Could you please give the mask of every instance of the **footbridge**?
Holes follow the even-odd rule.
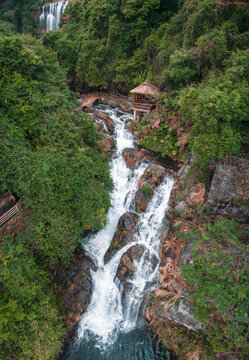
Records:
[[[102,101],[106,99],[115,101],[116,104],[121,105],[125,102],[132,102],[132,99],[133,98],[120,95],[112,94],[113,93],[94,92],[96,93],[92,93],[88,94],[80,99],[82,102],[78,110],[86,110],[93,106],[94,102],[98,101]]]

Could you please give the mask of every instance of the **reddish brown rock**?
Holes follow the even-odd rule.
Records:
[[[137,161],[136,152],[138,152],[134,149],[124,149],[123,151],[123,155],[124,157],[128,168],[132,170],[134,169]]]
[[[106,153],[111,152],[115,149],[116,143],[116,141],[110,136],[105,136],[100,142],[99,140],[99,145],[101,149],[102,152]]]
[[[146,248],[142,245],[134,245],[128,249],[126,253],[125,252],[121,258],[117,274],[117,276],[123,285],[125,285],[126,280],[128,276],[130,276],[134,274],[136,270],[136,262],[139,262]]]
[[[148,250],[142,245],[138,244],[131,247],[122,255],[118,269],[117,273],[117,277],[120,281],[123,286],[124,290],[124,295],[128,293],[131,288],[129,279],[132,278],[136,271],[139,262],[144,260],[144,263],[151,263],[151,271],[154,271],[159,261],[155,254],[150,254]],[[145,254],[144,258],[141,260],[141,257]]]
[[[149,164],[154,158],[151,154],[143,150],[137,150],[133,148],[127,148],[123,150],[123,155],[125,159],[127,166],[132,170],[134,169],[137,164],[143,163],[147,163]]]
[[[115,127],[113,120],[111,120],[109,116],[104,112],[100,111],[95,111],[94,113],[94,117],[96,117],[100,119],[105,123],[108,130],[111,134],[113,134]]]

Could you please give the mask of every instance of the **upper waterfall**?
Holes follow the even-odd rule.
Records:
[[[41,14],[39,19],[41,31],[48,31],[58,29],[61,16],[65,9],[69,1],[57,1],[59,2],[54,2],[49,4],[45,4],[42,8],[42,14]]]

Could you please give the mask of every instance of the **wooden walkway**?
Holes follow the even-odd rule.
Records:
[[[17,213],[18,213],[23,204],[24,200],[22,197],[13,207],[3,214],[0,218],[0,226],[4,225],[7,221],[8,221]]]
[[[86,110],[92,106],[94,102],[98,100],[99,101],[106,99],[108,99],[113,100],[117,102],[117,104],[123,103],[124,101],[129,102],[131,102],[131,99],[128,97],[120,95],[116,95],[109,93],[97,92],[95,93],[91,93],[85,96],[82,103],[78,109],[79,110]]]

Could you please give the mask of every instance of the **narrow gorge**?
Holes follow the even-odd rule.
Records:
[[[83,241],[83,247],[86,253],[93,261],[97,270],[91,270],[92,284],[92,292],[90,301],[86,311],[82,316],[78,326],[76,342],[70,346],[63,358],[68,360],[73,359],[114,359],[144,360],[149,359],[174,359],[167,356],[165,351],[161,351],[161,357],[154,354],[152,341],[146,331],[146,323],[141,305],[146,295],[152,291],[158,283],[158,269],[160,261],[159,252],[162,244],[161,242],[168,229],[167,212],[171,190],[174,182],[172,172],[153,162],[151,156],[145,157],[143,162],[135,164],[133,171],[128,167],[123,155],[124,151],[135,150],[135,143],[136,139],[128,130],[128,124],[132,117],[118,108],[112,109],[105,105],[98,105],[95,110],[107,113],[115,125],[113,136],[116,142],[116,148],[110,163],[111,174],[114,185],[114,189],[111,194],[111,208],[108,213],[106,227],[101,231],[88,235]],[[144,212],[137,212],[136,195],[143,186],[140,181],[147,170],[156,186]],[[129,225],[121,229],[124,236],[130,232],[131,236],[125,237],[116,247],[114,234],[120,219],[124,225],[127,221]]]

